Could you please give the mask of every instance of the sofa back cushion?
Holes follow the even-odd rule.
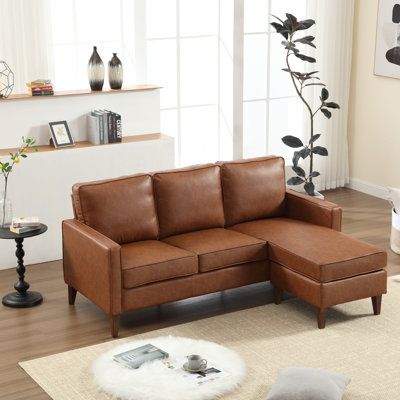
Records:
[[[222,191],[220,177],[220,170],[219,166],[209,164],[157,173],[153,174],[153,179],[160,230],[160,236],[165,237],[177,234],[210,228],[224,227],[224,216],[222,198]]]
[[[158,226],[153,191],[151,175],[135,175],[121,178],[78,184],[73,185],[73,198],[74,212],[77,219],[120,244],[147,239],[158,239]]]
[[[226,225],[229,226],[239,223],[264,218],[282,216],[285,211],[285,196],[286,186],[285,181],[284,160],[280,157],[271,156],[267,157],[252,159],[229,162],[220,162],[223,192],[225,219]]]

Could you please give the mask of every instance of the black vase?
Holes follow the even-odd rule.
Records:
[[[123,81],[123,68],[121,60],[117,57],[117,53],[113,53],[113,58],[109,61],[108,66],[108,74],[109,84],[111,89],[121,89]]]
[[[103,87],[104,81],[104,74],[105,76],[104,68],[104,64],[97,51],[97,47],[95,45],[93,48],[93,52],[89,60],[88,65],[88,77],[90,86],[92,91],[101,91]]]

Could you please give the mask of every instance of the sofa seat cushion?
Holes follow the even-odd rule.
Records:
[[[290,269],[319,282],[328,282],[359,275],[382,269],[386,264],[386,253],[380,248],[353,238],[342,233],[328,228],[296,220],[284,218],[272,218],[243,223],[231,227],[232,230],[250,235],[268,242],[268,255],[270,260],[285,266]]]
[[[196,274],[198,271],[198,264],[197,255],[187,251],[156,240],[145,240],[147,241],[134,242],[127,244],[121,245],[121,262],[123,285],[125,289],[136,287],[150,283],[162,281],[174,278]]]
[[[205,272],[248,262],[264,260],[267,258],[267,251],[265,241],[236,232],[220,228],[215,228],[188,233],[169,237],[164,242],[197,254],[199,258],[199,272]]]

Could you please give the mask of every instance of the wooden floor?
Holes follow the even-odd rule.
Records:
[[[67,291],[62,278],[62,267],[60,261],[56,261],[27,267],[27,278],[33,290],[41,291],[45,299],[43,305],[30,309],[12,309],[0,306],[0,399],[14,400],[19,399],[50,399],[19,367],[18,362],[110,340],[108,318],[95,306],[78,294],[76,306],[72,307],[67,305]],[[122,317],[120,333],[122,337],[237,310],[258,306],[272,302],[272,294],[270,285],[264,283],[209,295],[135,312]],[[388,249],[389,261],[388,271],[390,275],[400,274],[400,258],[389,250],[390,218],[390,207],[387,202],[349,189],[340,189],[324,193],[328,199],[342,206],[344,211],[343,231],[353,236]],[[0,294],[5,294],[10,292],[16,278],[15,270],[0,271]]]

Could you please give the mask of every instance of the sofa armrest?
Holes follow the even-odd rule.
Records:
[[[121,312],[121,278],[120,245],[88,226],[76,220],[64,220],[62,225],[63,243],[63,259],[64,279],[67,284],[77,290],[100,307],[110,315],[119,315]]]
[[[287,189],[286,194],[286,213],[287,217],[300,220],[327,227],[339,231],[341,230],[342,209],[335,204],[327,201],[315,198],[305,194],[299,193],[291,189]]]

